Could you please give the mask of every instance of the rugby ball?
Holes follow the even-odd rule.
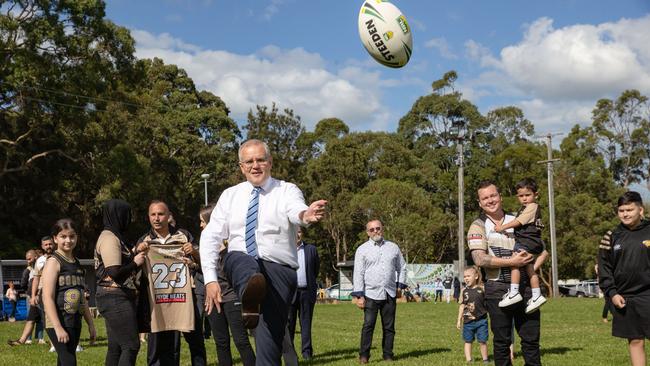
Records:
[[[383,65],[394,68],[399,68],[405,66],[408,62],[411,56],[412,50],[412,35],[411,30],[405,17],[397,7],[388,1],[384,0],[366,0],[361,7],[358,20],[358,29],[361,40],[365,48],[368,52],[375,60]]]

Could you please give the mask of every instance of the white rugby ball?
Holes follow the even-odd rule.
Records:
[[[374,59],[383,65],[394,68],[399,68],[405,66],[408,62],[411,56],[412,50],[412,35],[411,30],[405,17],[399,9],[391,3],[385,0],[366,0],[361,7],[358,20],[359,35],[365,48]]]

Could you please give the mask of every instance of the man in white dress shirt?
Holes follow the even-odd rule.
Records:
[[[290,305],[297,287],[296,270],[298,266],[297,252],[295,243],[296,228],[320,221],[323,217],[327,200],[318,200],[307,206],[299,188],[293,184],[271,178],[272,158],[268,146],[260,140],[248,140],[241,145],[239,151],[239,167],[247,180],[225,190],[220,197],[207,226],[202,232],[200,252],[206,290],[206,311],[211,312],[214,305],[219,309],[220,289],[217,279],[219,248],[223,240],[228,240],[228,252],[224,258],[224,272],[241,300],[244,325],[248,328],[256,328],[256,365],[281,365],[282,344]]]
[[[394,243],[383,238],[383,224],[378,220],[372,220],[366,224],[366,230],[369,240],[357,248],[355,255],[352,296],[357,298],[357,306],[364,311],[364,323],[362,329],[359,356],[359,363],[366,364],[369,360],[373,334],[378,312],[381,313],[382,331],[382,343],[383,359],[388,362],[393,360],[393,345],[395,334],[395,320],[397,288],[406,289],[406,264],[399,247]]]

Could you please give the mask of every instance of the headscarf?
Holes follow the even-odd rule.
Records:
[[[119,199],[109,199],[102,207],[102,212],[104,229],[110,231],[118,237],[122,245],[129,246],[125,239],[125,233],[131,221],[131,207],[126,201]]]

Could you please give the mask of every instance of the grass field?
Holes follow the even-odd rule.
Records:
[[[541,348],[543,365],[591,365],[629,365],[626,340],[612,338],[610,324],[601,323],[600,316],[603,300],[595,299],[564,298],[552,301],[543,307]],[[460,334],[455,327],[458,306],[451,304],[409,303],[398,304],[394,352],[397,360],[396,365],[465,365]],[[357,362],[362,312],[350,303],[333,305],[317,305],[314,318],[313,340],[315,355],[311,365],[351,365]],[[6,345],[6,339],[16,339],[22,330],[24,322],[4,323],[0,324],[0,355],[1,365],[52,365],[56,363],[56,354],[46,352],[49,347],[36,345],[10,347]],[[97,319],[99,341],[96,346],[88,347],[86,329],[82,333],[82,346],[86,349],[78,355],[79,365],[96,365],[103,364],[106,348],[105,330],[102,319]],[[378,320],[370,363],[381,363],[381,337],[380,324]],[[213,339],[205,341],[210,365],[216,365],[216,355]],[[190,365],[187,345],[183,345],[182,365]],[[137,365],[145,365],[146,347],[142,347]],[[521,356],[518,352],[514,365],[524,365]],[[475,360],[479,358],[478,349],[475,349]]]

